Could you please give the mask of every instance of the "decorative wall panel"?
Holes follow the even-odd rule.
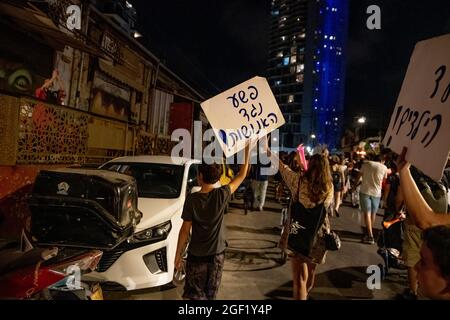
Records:
[[[0,95],[0,106],[1,110],[0,115],[0,165],[13,165],[16,163],[17,147],[17,138],[18,116],[17,104],[19,99],[14,97],[4,95]]]
[[[46,163],[79,163],[84,161],[87,152],[88,132],[88,121],[89,115],[85,113],[54,106],[40,102],[36,104],[32,99],[21,98],[19,108],[19,125],[17,146],[18,150],[17,155],[17,164]]]

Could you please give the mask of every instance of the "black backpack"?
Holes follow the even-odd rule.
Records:
[[[332,173],[333,185],[335,186],[340,184],[341,182],[341,173],[337,171],[333,171]]]
[[[324,221],[326,213],[324,202],[312,208],[307,208],[297,201],[292,203],[291,210],[290,232],[288,238],[288,248],[295,252],[302,254],[304,256],[309,257],[316,240],[318,232]]]

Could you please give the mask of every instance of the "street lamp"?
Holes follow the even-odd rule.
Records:
[[[357,119],[357,123],[359,124],[358,136],[358,140],[362,140],[363,139],[365,135],[364,132],[360,132],[363,131],[365,123],[366,123],[366,117],[362,116]]]
[[[313,146],[314,147],[316,143],[315,144],[316,139],[316,135],[313,133],[311,134],[310,135],[308,140],[308,144]],[[310,153],[309,150],[308,153]]]

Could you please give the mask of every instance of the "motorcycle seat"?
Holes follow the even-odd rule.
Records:
[[[32,265],[36,265],[40,261],[42,260],[42,254],[47,248],[34,248],[26,252],[22,252],[16,249],[12,249],[2,250],[0,253],[0,275],[8,273],[12,271],[24,268]]]

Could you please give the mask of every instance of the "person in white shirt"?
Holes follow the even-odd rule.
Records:
[[[379,207],[382,191],[382,186],[383,180],[387,178],[388,169],[384,164],[384,160],[377,156],[367,155],[365,160],[361,168],[357,181],[362,178],[360,189],[360,200],[361,212],[364,216],[365,224],[367,228],[367,234],[364,235],[362,241],[369,244],[375,244],[374,240],[372,228],[374,224],[377,212]]]

